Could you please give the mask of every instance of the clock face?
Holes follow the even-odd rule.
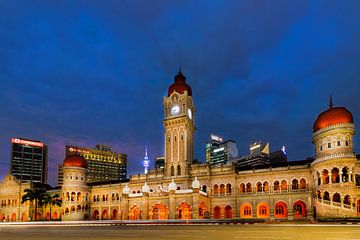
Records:
[[[175,105],[171,107],[171,113],[172,115],[176,115],[180,112],[180,108],[179,105]]]
[[[191,120],[192,118],[192,112],[190,108],[188,110],[188,115]]]

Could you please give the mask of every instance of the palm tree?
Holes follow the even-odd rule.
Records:
[[[41,201],[41,205],[44,205],[46,209],[47,204],[48,205],[50,206],[50,220],[52,220],[52,206],[59,206],[59,208],[62,204],[62,200],[60,198],[59,194],[51,195],[52,194],[48,193],[49,192],[45,193],[43,200]]]
[[[33,217],[33,219],[37,220],[36,218],[37,210],[38,206],[42,204],[41,203],[43,199],[44,194],[46,193],[45,189],[39,188],[37,188],[33,190],[31,189],[26,189],[24,190],[25,194],[22,197],[22,204],[28,201],[32,202],[35,201],[35,213]]]

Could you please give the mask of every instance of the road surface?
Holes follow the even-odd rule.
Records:
[[[115,226],[93,225],[71,226],[18,225],[6,225],[0,224],[0,240],[18,239],[35,240],[50,239],[65,240],[99,239],[104,240],[137,239],[141,240],[148,239],[155,240],[169,239],[173,240],[186,239],[227,240],[231,239],[238,240],[245,239],[254,240],[258,239],[275,240],[309,240],[313,239],[320,240],[351,240],[360,239],[360,225],[307,225],[297,224],[293,225],[287,224],[279,224],[273,225],[265,224],[243,225],[129,225]]]

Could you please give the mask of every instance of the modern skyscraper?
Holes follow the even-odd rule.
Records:
[[[47,167],[48,163],[47,146],[42,142],[35,140],[31,140],[19,138],[11,138],[11,162],[10,171],[13,176],[22,181],[27,181],[40,183],[45,184],[47,183],[48,171]]]
[[[224,164],[228,162],[230,160],[238,156],[238,150],[236,144],[236,142],[232,140],[223,141],[223,137],[218,136],[211,134],[210,136],[210,140],[206,145],[206,162],[210,164],[211,165]]]
[[[95,149],[80,147],[66,145],[66,150],[65,155],[67,157],[71,155],[77,154],[83,157],[87,161],[89,173],[88,174],[88,183],[94,182],[114,180],[125,180],[127,173],[127,154],[121,154],[111,151],[111,146],[100,145],[96,145]]]

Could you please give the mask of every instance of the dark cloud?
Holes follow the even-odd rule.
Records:
[[[87,146],[103,143],[112,145],[114,150],[127,153],[129,157],[129,173],[141,172],[141,162],[145,145],[149,146],[151,158],[163,154],[162,101],[180,64],[193,90],[196,107],[196,154],[199,159],[204,159],[204,145],[210,133],[216,133],[237,141],[241,153],[246,155],[249,142],[257,140],[270,141],[273,150],[286,144],[290,159],[300,159],[312,155],[311,128],[317,114],[327,108],[329,95],[333,93],[335,104],[347,106],[354,113],[356,125],[359,125],[360,106],[358,102],[360,52],[359,3],[355,1],[320,1],[314,2],[294,1],[179,1],[81,1],[33,1],[29,2],[3,1],[0,5],[0,139],[1,147],[0,174],[5,174],[9,166],[10,138],[15,136],[41,140],[49,144],[50,170],[55,176],[56,165],[64,158],[64,145],[69,143]],[[356,151],[359,145],[356,137]]]

